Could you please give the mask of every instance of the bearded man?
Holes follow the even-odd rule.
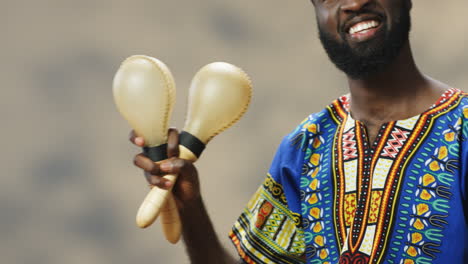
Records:
[[[348,76],[349,93],[337,99],[322,111],[309,116],[283,140],[273,161],[267,177],[235,224],[230,235],[243,263],[390,263],[401,264],[424,263],[468,263],[468,204],[467,200],[468,122],[468,95],[422,74],[415,65],[409,41],[411,0],[312,0],[315,9],[320,39],[331,61]],[[183,223],[183,235],[185,244],[192,263],[238,263],[237,258],[228,255],[219,243],[201,198],[197,172],[192,163],[177,158],[177,132],[171,129],[168,151],[171,158],[157,165],[140,153],[135,158],[135,164],[146,171],[149,183],[165,189],[172,185],[159,176],[166,174],[180,174],[174,190]],[[142,147],[145,140],[131,135],[131,141]]]

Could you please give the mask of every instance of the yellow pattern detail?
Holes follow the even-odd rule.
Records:
[[[296,228],[296,224],[291,215],[287,211],[283,211],[282,204],[272,199],[268,191],[264,189],[260,192],[260,195],[254,195],[255,200],[250,202],[255,203],[254,210],[249,212],[248,208],[244,211],[245,217],[250,220],[250,223],[247,230],[243,228],[239,220],[234,224],[234,228],[239,232],[239,239],[249,252],[256,255],[260,259],[267,263],[268,259],[255,249],[250,243],[248,239],[249,236],[256,236],[265,241],[267,241],[269,246],[279,254],[287,255],[297,259],[299,261],[300,257],[303,253],[305,248],[303,237],[303,230]],[[267,225],[274,225],[272,226],[266,226],[261,230],[255,227],[255,226],[251,221],[255,219],[254,215],[258,215],[261,206],[266,197],[266,200],[275,205],[274,212],[277,211],[277,215],[272,214],[271,219],[279,220],[286,216],[285,222],[282,226],[282,230],[277,230],[278,223],[274,223],[274,221],[269,221]],[[293,234],[297,234],[294,237],[293,247],[289,251],[285,250],[293,238]],[[274,243],[272,239],[274,232],[279,232]]]
[[[350,226],[351,225],[354,218],[356,207],[356,193],[345,194],[345,212],[344,210],[345,216],[345,224],[346,226]]]
[[[422,204],[418,204],[417,207],[417,214],[420,215],[421,215],[429,211],[429,208],[427,204],[421,203]]]
[[[419,233],[413,233],[411,236],[411,240],[413,244],[415,244],[419,242],[423,239],[423,236]]]
[[[280,236],[277,237],[277,242],[282,248],[286,248],[288,245],[293,234],[296,229],[294,223],[293,223],[288,219],[287,219],[284,225]]]
[[[447,157],[448,153],[448,150],[446,146],[442,146],[441,148],[440,146],[438,157],[440,159],[445,159],[443,158]]]
[[[326,259],[328,256],[327,250],[326,249],[322,249],[320,252],[320,258],[322,259]]]
[[[317,132],[317,126],[316,124],[312,124],[308,126],[308,131],[314,134],[318,133]]]
[[[314,179],[309,186],[312,190],[316,190],[318,185],[318,179]]]
[[[435,177],[429,174],[425,174],[423,177],[423,182],[424,186],[426,186],[434,182],[435,182]]]
[[[412,246],[410,246],[407,251],[407,254],[413,257],[417,256],[418,254],[416,249]]]
[[[440,167],[437,161],[433,161],[429,164],[429,168],[433,171],[437,171],[441,168]]]
[[[310,160],[311,164],[315,166],[318,166],[319,165],[320,155],[320,154],[315,153],[311,156]]]
[[[413,225],[416,229],[420,230],[424,229],[425,226],[424,225],[420,219],[416,219],[416,220]]]
[[[318,148],[321,144],[321,142],[319,138],[317,137],[316,137],[313,142],[313,145],[312,143],[313,148]]]
[[[421,193],[420,198],[421,196],[421,199],[425,200],[429,200],[433,197],[432,196],[427,190],[423,190]]]
[[[310,215],[316,219],[318,219],[320,216],[320,209],[316,207],[312,208],[310,211]]]
[[[312,172],[311,177],[314,178],[317,176],[319,169],[317,168]]]
[[[323,236],[319,235],[315,237],[314,241],[317,245],[321,247],[322,246],[324,246],[324,240]]]
[[[450,142],[455,140],[455,134],[454,132],[450,132],[446,134],[445,133],[444,137],[446,141]]]
[[[320,222],[317,222],[314,227],[313,230],[315,233],[318,233],[322,231],[322,226]]]
[[[313,193],[315,194],[312,194],[308,201],[308,203],[312,205],[318,202],[318,198],[317,194]]]
[[[373,224],[377,222],[378,217],[380,209],[381,199],[382,201],[382,195],[383,191],[379,190],[375,190],[377,191],[372,191],[371,196],[371,204],[369,214],[368,224],[369,223]]]

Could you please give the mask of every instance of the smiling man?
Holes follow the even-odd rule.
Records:
[[[282,141],[263,185],[259,188],[234,226],[230,236],[243,262],[250,263],[390,263],[401,264],[424,263],[468,263],[467,193],[468,155],[468,99],[466,94],[422,74],[414,62],[409,41],[411,0],[313,0],[321,41],[330,59],[348,78],[349,93],[337,99],[322,111],[309,116]],[[149,173],[148,182],[163,188],[172,185],[159,176],[169,173],[180,173],[175,189],[184,227],[183,236],[192,263],[237,263],[222,248],[216,236],[200,196],[197,172],[191,163],[174,157],[156,165],[141,154],[135,158],[135,164]],[[176,156],[177,132],[170,131],[169,156]],[[132,137],[131,141],[142,147],[144,139]]]

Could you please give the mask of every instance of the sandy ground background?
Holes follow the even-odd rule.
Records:
[[[139,150],[127,141],[129,127],[116,111],[111,94],[112,78],[122,60],[131,54],[146,54],[160,58],[170,66],[178,84],[177,100],[172,125],[183,127],[187,90],[192,76],[202,65],[215,61],[228,61],[241,67],[252,76],[254,84],[254,95],[251,108],[238,124],[212,141],[198,164],[204,197],[222,242],[234,253],[226,234],[244,206],[263,178],[276,148],[282,137],[311,112],[318,111],[336,97],[346,92],[345,79],[328,60],[318,41],[313,8],[309,1],[247,0],[228,1],[220,0],[186,1],[141,0],[127,1],[117,0],[75,1],[67,0],[3,1],[0,10],[0,36],[1,79],[0,112],[2,125],[0,141],[0,262],[24,264],[188,263],[181,244],[174,246],[165,242],[159,224],[142,231],[133,224],[136,210],[148,190],[140,171],[133,166],[131,160]],[[467,23],[465,19],[468,3],[464,0],[438,1],[414,1],[412,41],[417,62],[425,73],[464,90],[468,87]]]

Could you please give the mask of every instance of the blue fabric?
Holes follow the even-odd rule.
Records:
[[[234,227],[231,235],[245,263],[394,263],[398,264],[427,263],[468,263],[467,191],[468,159],[468,96],[457,89],[449,89],[435,105],[419,116],[388,123],[383,125],[374,143],[368,142],[364,125],[350,116],[348,112],[349,97],[343,96],[321,112],[311,115],[283,140],[272,163],[267,179],[254,196]]]

